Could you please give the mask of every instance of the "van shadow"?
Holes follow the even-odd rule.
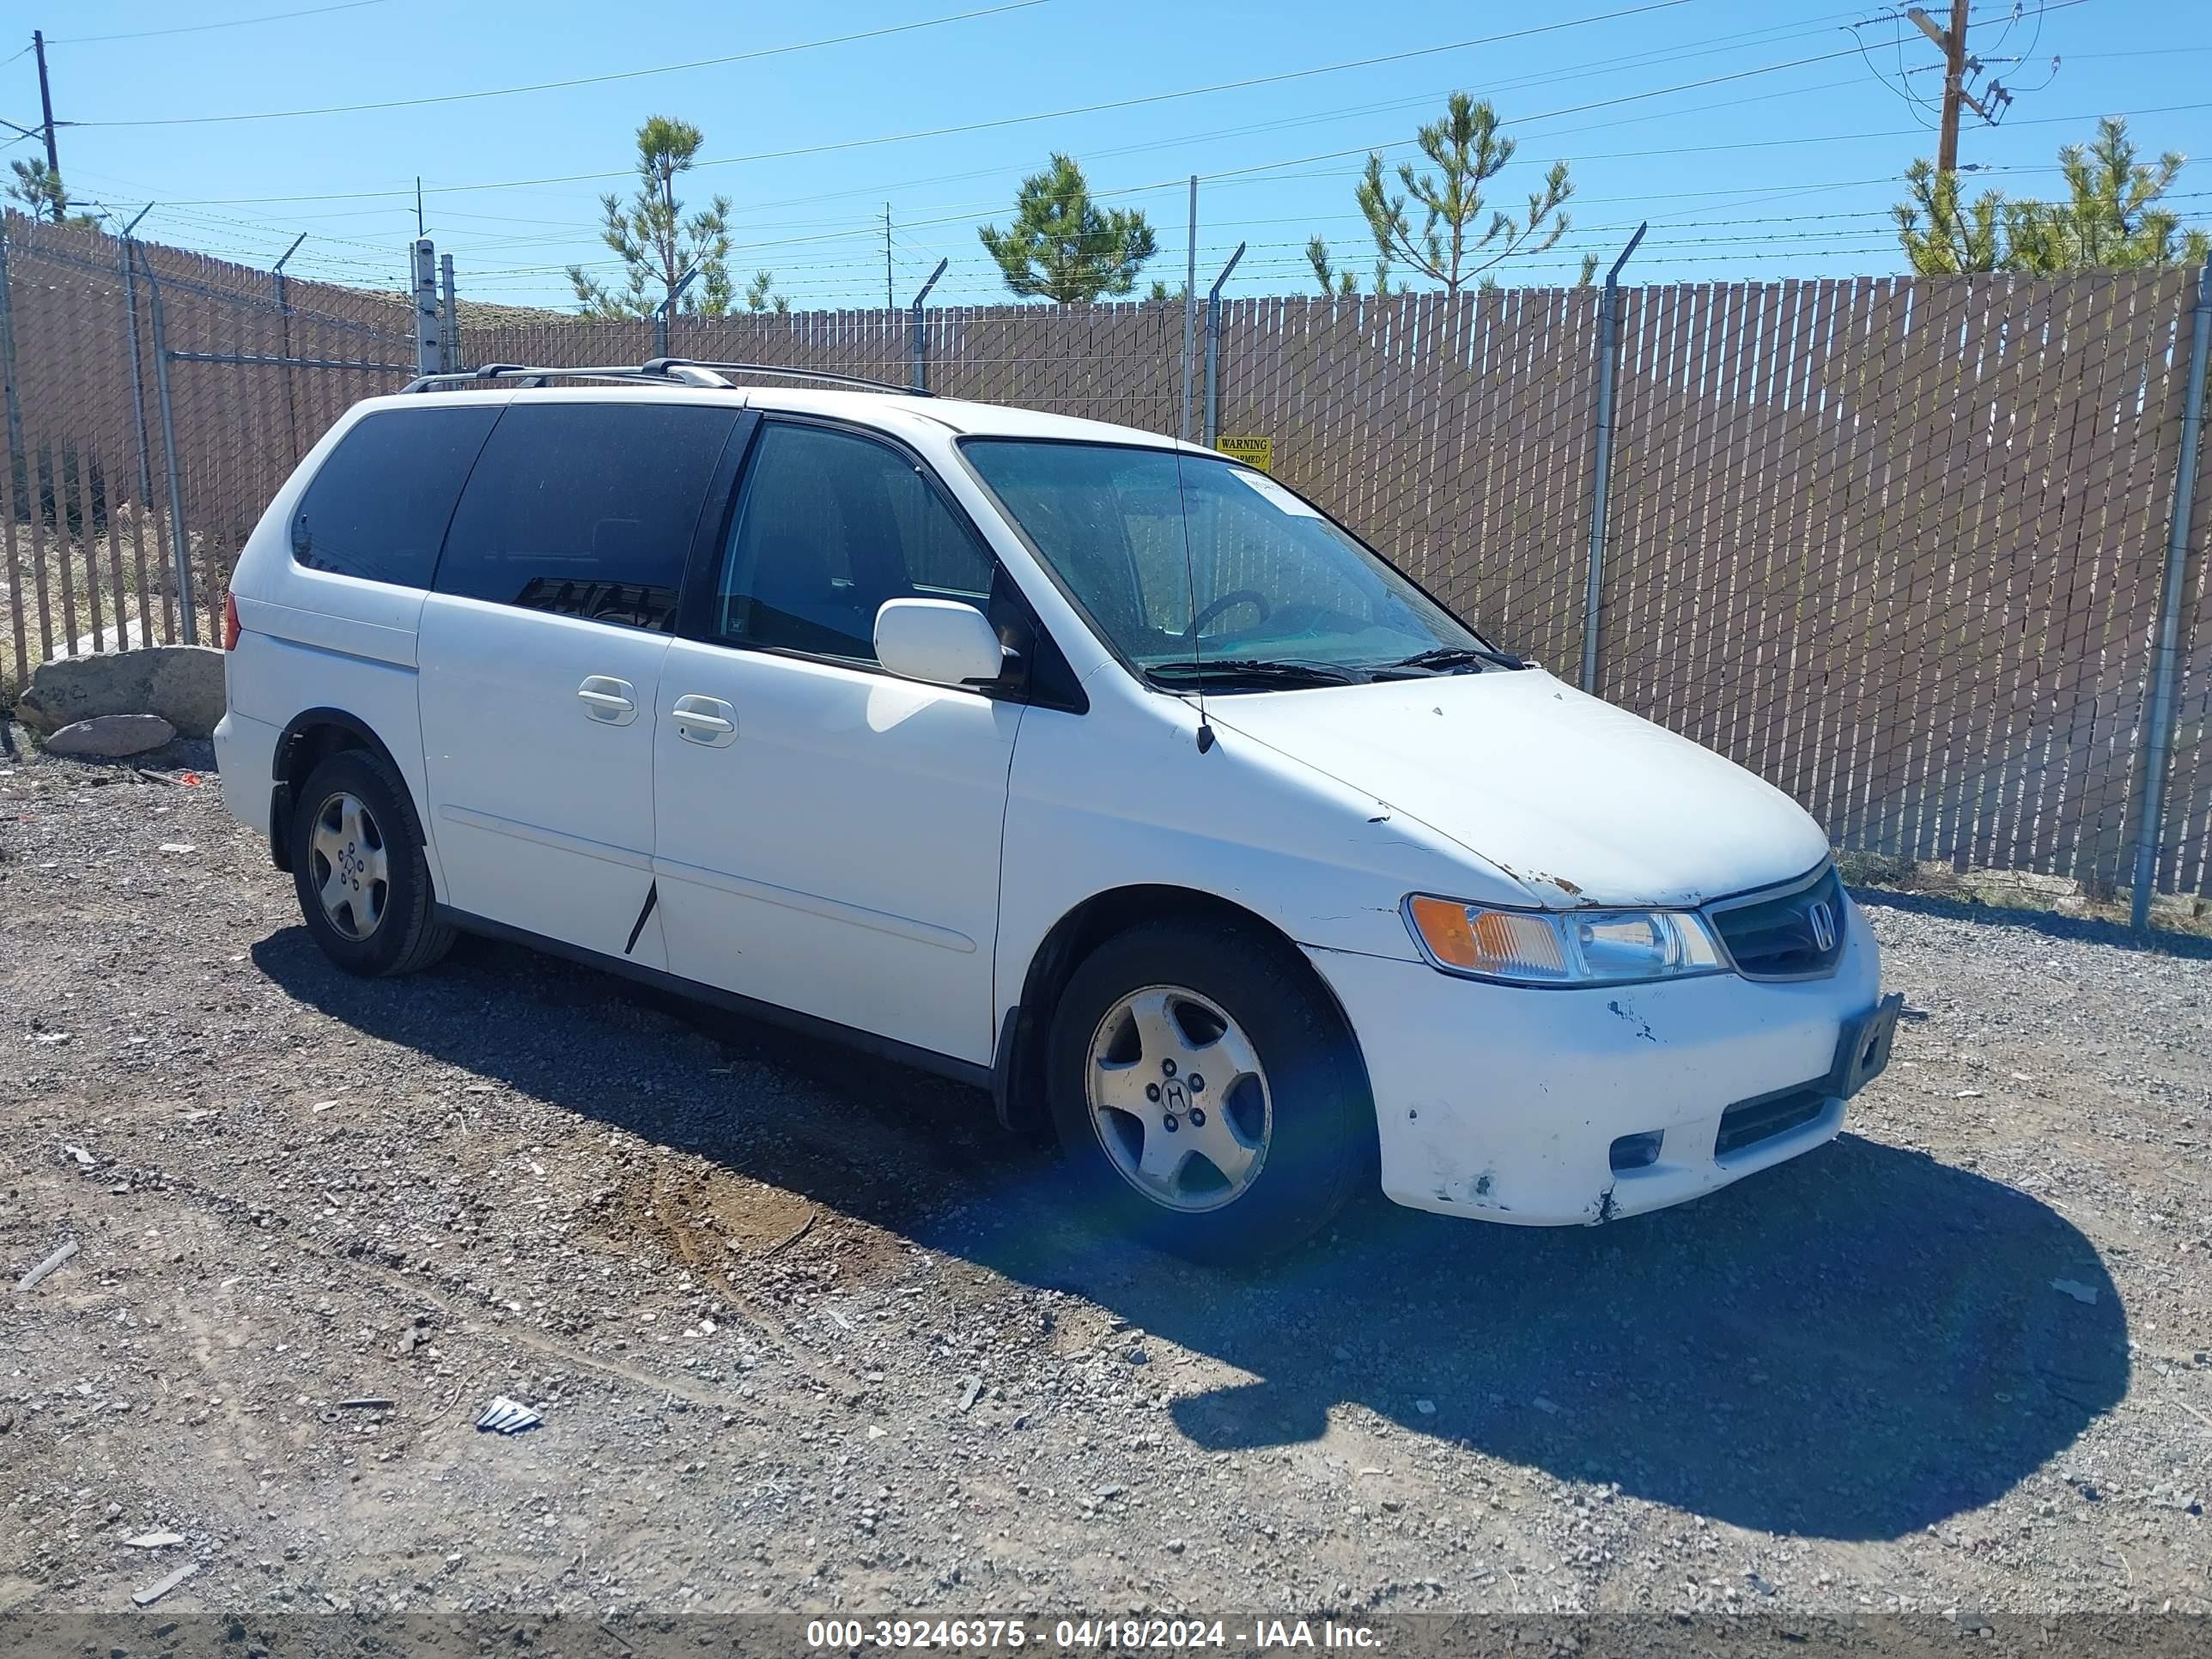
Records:
[[[690,1152],[1030,1286],[1074,1292],[1139,1328],[1116,1340],[1141,1349],[1148,1334],[1232,1365],[1257,1380],[1175,1401],[1173,1423],[1197,1445],[1225,1451],[1317,1439],[1338,1408],[1363,1407],[1411,1432],[1747,1528],[1844,1540],[1893,1539],[1993,1500],[2063,1449],[2125,1393],[2130,1373],[2124,1310],[2092,1243],[2057,1212],[2024,1193],[1918,1153],[1854,1136],[1692,1206],[1598,1229],[1523,1230],[1432,1217],[1370,1201],[1288,1261],[1243,1274],[1200,1268],[1087,1230],[1050,1156],[998,1129],[981,1094],[824,1044],[638,991],[622,981],[508,946],[467,941],[437,973],[402,981],[359,981],[338,974],[295,927],[254,946],[255,963],[293,998],[377,1039],[405,1045],[575,1113]],[[684,1024],[714,1037],[726,1069],[719,1072]],[[2052,1288],[2057,1279],[2094,1291],[2090,1304]]]

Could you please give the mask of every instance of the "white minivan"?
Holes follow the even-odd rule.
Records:
[[[1087,1211],[1200,1257],[1266,1257],[1310,1234],[1363,1186],[1439,1213],[1534,1225],[1600,1222],[1683,1201],[1831,1140],[1851,1096],[1887,1064],[1900,999],[1880,995],[1876,948],[1814,823],[1784,795],[1717,755],[1593,698],[1491,643],[1316,507],[1259,471],[1144,431],[881,388],[763,385],[837,378],[663,360],[601,372],[495,368],[358,404],[325,435],[272,502],[238,560],[226,626],[228,710],[216,735],[226,801],[295,878],[307,927],[339,968],[374,975],[427,968],[463,929],[514,939],[986,1086],[1009,1126],[1052,1125]]]

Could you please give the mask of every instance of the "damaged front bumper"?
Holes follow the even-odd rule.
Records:
[[[1880,1000],[1878,952],[1862,915],[1848,905],[1844,949],[1832,975],[1799,982],[1759,982],[1724,973],[1631,988],[1526,989],[1447,977],[1423,963],[1317,949],[1307,953],[1341,1003],[1360,1042],[1376,1107],[1382,1191],[1395,1202],[1434,1212],[1534,1226],[1595,1223],[1679,1204],[1825,1144],[1840,1131],[1847,1098],[1886,1065],[1898,1000]]]

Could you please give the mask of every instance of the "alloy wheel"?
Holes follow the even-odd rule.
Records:
[[[316,811],[311,837],[312,873],[325,915],[333,928],[345,938],[362,941],[374,934],[383,921],[390,890],[386,842],[380,825],[365,804],[351,793],[340,792],[327,798]]]
[[[1085,1073],[1085,1101],[1099,1144],[1119,1174],[1149,1200],[1169,1209],[1188,1212],[1218,1209],[1240,1197],[1258,1176],[1267,1157],[1273,1127],[1271,1095],[1255,1046],[1224,1009],[1193,991],[1172,986],[1152,986],[1130,993],[1110,1007],[1093,1034]]]

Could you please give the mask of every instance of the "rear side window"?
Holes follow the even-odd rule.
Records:
[[[442,539],[469,471],[501,412],[496,406],[439,407],[428,403],[423,408],[380,412],[365,417],[348,432],[312,479],[292,519],[290,538],[294,558],[302,567],[419,588],[429,586]]]
[[[436,592],[656,631],[672,628],[684,566],[718,460],[738,416],[738,410],[694,404],[525,403],[511,405],[483,448],[453,517],[435,579]]]

